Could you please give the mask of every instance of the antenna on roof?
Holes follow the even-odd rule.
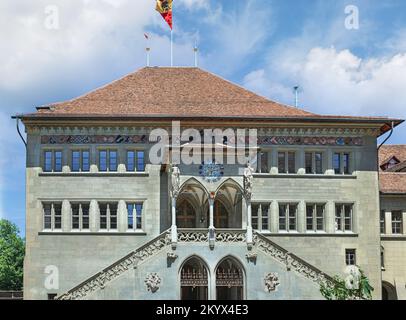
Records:
[[[196,61],[194,61],[196,69],[198,66],[198,50],[197,41],[195,41],[194,50],[194,59]]]
[[[295,95],[295,104],[294,104],[297,109],[299,105],[298,95],[300,91],[301,92],[302,92],[302,88],[298,85],[297,85],[293,87],[293,91]]]

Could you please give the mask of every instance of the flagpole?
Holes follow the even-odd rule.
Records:
[[[171,40],[170,40],[171,42],[170,47],[171,45],[170,51],[171,49],[171,67],[173,67],[173,31],[171,28],[171,33],[170,37],[171,35]]]

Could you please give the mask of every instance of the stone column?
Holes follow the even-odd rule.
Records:
[[[392,234],[392,212],[390,211],[385,211],[385,234],[389,235]]]
[[[171,238],[172,248],[174,249],[176,248],[177,240],[177,234],[176,215],[176,197],[172,197],[171,200],[171,211],[172,215],[171,234]]]
[[[279,231],[279,211],[278,202],[274,200],[271,204],[270,217],[270,227],[271,225],[270,231],[273,233],[278,233]]]
[[[403,231],[403,235],[406,235],[406,211],[403,211],[402,216],[403,214],[402,221]]]
[[[299,175],[303,175],[306,174],[305,165],[305,152],[303,148],[301,148],[298,152],[298,168],[297,172]]]
[[[278,153],[276,147],[275,147],[271,149],[271,169],[270,173],[273,174],[278,174]]]
[[[71,230],[71,208],[70,203],[68,200],[64,200],[62,203],[62,231],[65,232],[70,232]]]
[[[211,249],[213,249],[215,244],[215,235],[214,216],[214,198],[211,194],[210,196],[209,201],[209,245]]]
[[[298,232],[301,233],[305,233],[306,231],[306,206],[305,201],[300,201],[299,205],[298,206],[298,213],[297,220]]]
[[[333,166],[333,151],[330,147],[327,151],[327,157],[326,174],[329,175],[333,175],[335,174]]]
[[[128,228],[128,221],[127,223],[128,216],[127,212],[126,203],[124,200],[120,200],[118,204],[117,214],[118,222],[118,232],[126,232]]]
[[[90,232],[95,232],[99,231],[99,208],[98,203],[96,200],[92,200],[90,203],[89,214],[89,226]]]
[[[252,215],[251,200],[249,199],[246,200],[247,216],[247,233],[246,237],[248,247],[252,247],[253,239],[252,220]]]
[[[336,232],[335,227],[335,206],[333,201],[328,201],[326,205],[325,220],[326,218],[326,232],[330,234],[332,234]]]

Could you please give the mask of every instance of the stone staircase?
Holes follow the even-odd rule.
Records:
[[[109,282],[113,281],[126,272],[135,268],[150,258],[158,254],[165,249],[171,247],[171,231],[167,230],[152,240],[143,245],[119,260],[67,292],[56,298],[59,300],[75,300],[86,299],[87,296],[100,289],[104,289]],[[310,280],[319,284],[323,282],[330,282],[334,281],[331,277],[302,259],[284,249],[266,237],[259,233],[255,232],[253,238],[253,248],[247,249],[246,258],[249,260],[256,260],[259,251],[271,257],[280,263],[286,265],[287,270],[296,272]],[[200,244],[209,243],[209,237],[207,229],[198,230],[194,229],[178,229],[178,244]],[[215,236],[215,241],[216,245],[239,244],[246,245],[246,230],[217,230]],[[176,259],[175,250],[167,254],[169,259]]]

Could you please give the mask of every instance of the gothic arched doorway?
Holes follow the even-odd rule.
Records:
[[[180,202],[176,209],[176,214],[177,226],[180,228],[195,228],[196,226],[196,210],[188,200],[185,199]]]
[[[222,260],[219,264],[216,269],[216,296],[217,300],[244,300],[244,272],[242,267],[240,263],[233,258],[229,257]]]
[[[196,257],[191,257],[184,263],[181,269],[180,276],[181,296],[181,300],[208,300],[208,272],[205,264],[200,258]]]

